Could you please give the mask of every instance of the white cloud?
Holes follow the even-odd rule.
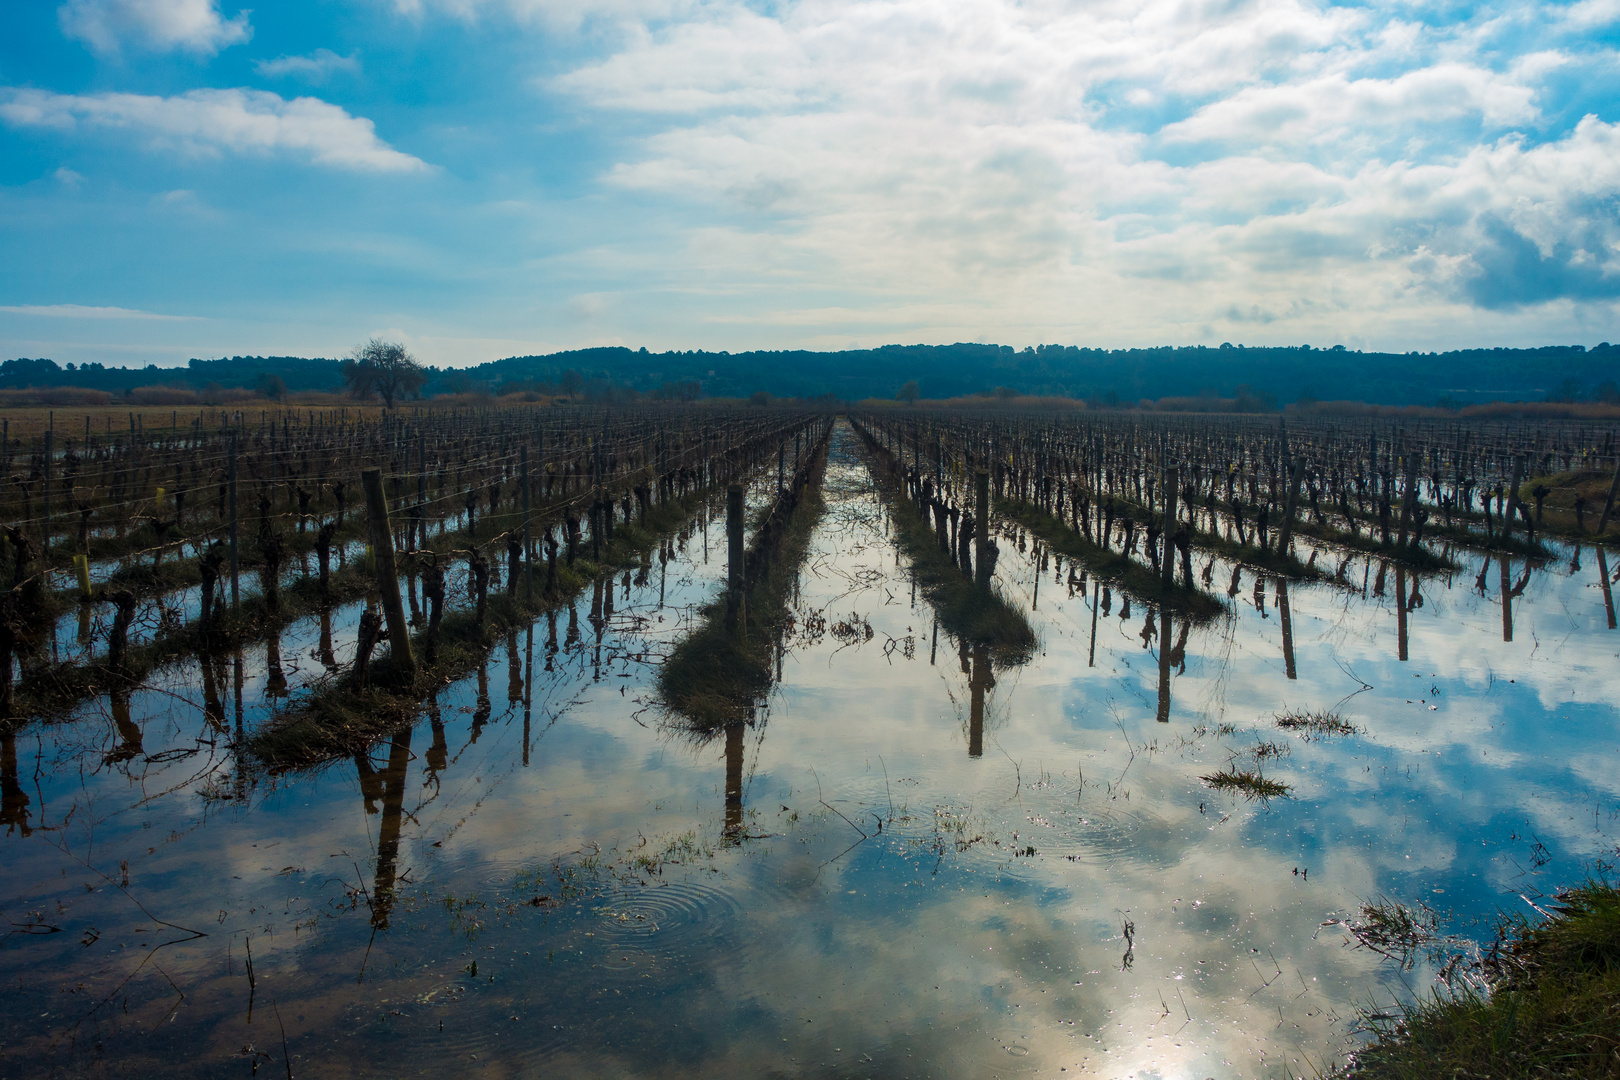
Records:
[[[196,321],[199,317],[169,315],[119,307],[97,306],[88,306],[73,304],[0,306],[0,311],[9,314],[54,318],[87,319],[103,320],[112,319],[129,320]]]
[[[227,21],[221,16],[215,0],[68,0],[57,11],[64,34],[84,42],[92,51],[104,55],[117,55],[127,46],[158,51],[182,50],[209,55],[253,37],[245,9]]]
[[[1457,64],[1442,64],[1405,73],[1394,79],[1350,79],[1340,72],[1307,81],[1244,89],[1164,128],[1161,135],[1172,141],[1214,140],[1228,145],[1297,147],[1314,143],[1363,144],[1369,141],[1387,142],[1391,134],[1405,139],[1426,126],[1465,118],[1491,130],[1535,120],[1534,89],[1512,78],[1480,68]]]
[[[1334,7],[1305,0],[1239,0],[1235,2],[1015,0],[799,0],[769,10],[718,0],[661,20],[629,20],[611,54],[542,83],[597,109],[642,113],[653,129],[604,176],[607,184],[697,208],[677,226],[681,287],[781,296],[727,320],[825,326],[827,342],[872,317],[946,341],[973,335],[1005,340],[1199,340],[1256,311],[1279,340],[1344,336],[1406,320],[1476,335],[1492,332],[1477,312],[1577,299],[1611,321],[1620,283],[1620,236],[1600,208],[1620,197],[1620,144],[1614,127],[1595,116],[1566,133],[1544,132],[1543,93],[1581,44],[1558,36],[1552,13],[1530,8],[1453,24],[1426,10]]]
[[[327,48],[320,48],[308,56],[282,56],[273,60],[255,60],[255,69],[262,77],[294,77],[313,82],[322,82],[338,72],[357,73],[361,67],[357,52],[344,57]]]
[[[284,99],[273,93],[246,89],[196,90],[172,98],[130,94],[65,95],[30,89],[11,89],[0,96],[0,119],[18,127],[43,127],[69,132],[83,128],[125,130],[144,136],[157,146],[204,154],[227,150],[246,153],[290,153],[323,165],[356,170],[398,172],[424,171],[429,167],[417,158],[393,149],[377,137],[371,121],[314,98]]]
[[[392,0],[392,6],[398,13],[417,20],[431,12],[468,22],[491,18],[508,19],[524,25],[537,24],[553,30],[574,31],[588,23],[619,24],[641,20],[670,20],[700,9],[703,0]]]

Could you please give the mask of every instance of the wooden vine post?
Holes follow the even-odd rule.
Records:
[[[727,490],[727,511],[726,522],[728,543],[727,592],[727,607],[726,616],[728,629],[737,630],[743,620],[742,611],[744,540],[744,512],[743,487],[739,484],[731,484]]]
[[[525,441],[521,449],[523,532],[523,562],[525,570],[525,600],[532,600],[533,588],[532,542],[531,529],[531,498],[532,478],[530,469],[528,445]]]
[[[975,559],[976,583],[982,589],[989,590],[991,569],[988,553],[990,543],[989,530],[989,472],[982,468],[975,472]]]
[[[230,443],[227,474],[229,525],[229,560],[231,583],[231,599],[233,616],[239,613],[240,601],[239,583],[238,502],[237,440],[233,432]]]
[[[415,676],[416,665],[399,587],[392,536],[380,468],[372,467],[362,471],[361,477],[366,499],[370,530],[377,570],[379,591],[387,621],[393,658],[407,676]]]
[[[1620,460],[1617,460],[1615,472],[1608,492],[1597,530],[1597,535],[1601,536],[1606,528],[1616,501],[1617,493],[1620,493]]]
[[[1284,511],[1283,520],[1277,543],[1277,552],[1279,556],[1286,556],[1291,539],[1303,477],[1305,461],[1303,455],[1294,458]]]
[[[1174,565],[1178,472],[1173,465],[1166,469],[1164,476],[1164,515],[1162,537],[1162,557],[1161,570],[1163,584],[1168,587],[1173,584],[1173,569]]]

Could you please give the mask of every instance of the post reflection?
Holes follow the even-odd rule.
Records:
[[[227,731],[224,708],[219,692],[219,681],[215,670],[216,656],[204,652],[199,658],[203,678],[204,706],[205,719],[210,728],[222,734]]]
[[[508,676],[507,699],[509,704],[516,704],[522,702],[524,691],[524,681],[522,659],[518,649],[517,634],[515,629],[509,629],[505,642],[508,661]]]
[[[492,705],[489,693],[488,658],[480,664],[477,670],[477,693],[474,711],[471,719],[469,740],[462,752],[476,743],[492,714]]]
[[[424,786],[431,784],[437,789],[440,783],[440,775],[448,766],[448,750],[445,728],[437,696],[429,699],[427,706],[432,742],[425,755],[426,775]]]
[[[129,693],[127,689],[115,689],[110,696],[111,713],[119,744],[106,754],[105,759],[109,764],[123,763],[142,756],[144,752],[142,729],[131,718]]]
[[[533,665],[534,643],[534,624],[530,621],[526,632],[524,662],[524,671],[525,675],[522,698],[524,723],[523,732],[523,756],[522,763],[526,768],[529,764],[531,738]]]
[[[1158,695],[1156,721],[1168,724],[1171,700],[1170,679],[1171,646],[1170,641],[1170,613],[1167,607],[1160,605],[1158,664]]]
[[[412,729],[408,724],[393,735],[387,765],[379,772],[366,754],[356,754],[355,759],[366,814],[374,814],[381,813],[377,842],[377,863],[371,898],[371,922],[376,929],[387,929],[396,893],[397,865],[407,772],[411,757],[410,748]]]
[[[994,682],[987,647],[981,644],[973,647],[971,651],[969,735],[968,754],[975,759],[983,755],[983,733],[986,690],[994,686]]]
[[[1499,557],[1501,602],[1502,610],[1502,633],[1504,642],[1511,642],[1513,638],[1512,597],[1510,562],[1508,555],[1504,554]]]
[[[272,699],[285,697],[288,693],[288,682],[282,667],[279,633],[272,632],[266,640],[266,669],[267,673],[266,696]]]
[[[1290,680],[1297,680],[1297,674],[1292,631],[1291,610],[1286,579],[1278,578],[1276,584],[1276,601],[1279,613],[1286,678]]]
[[[8,836],[14,833],[23,837],[29,836],[33,830],[29,818],[30,798],[20,785],[14,732],[8,730],[0,734],[0,824],[4,825]]]
[[[740,844],[742,837],[742,783],[745,723],[741,721],[727,725],[725,732],[725,805],[723,834],[727,843],[733,845]]]
[[[1602,546],[1596,547],[1599,570],[1600,583],[1605,607],[1608,628],[1613,629],[1617,627],[1615,606],[1605,551]]]
[[[1398,650],[1398,660],[1405,663],[1409,657],[1406,575],[1404,567],[1396,565],[1396,603]]]
[[[323,607],[320,614],[319,642],[317,656],[322,665],[331,673],[335,673],[340,669],[335,656],[333,641],[331,612],[330,608]]]
[[[247,738],[245,726],[244,694],[244,668],[242,651],[239,645],[233,652],[232,663],[233,672],[234,718],[233,749],[237,757],[237,765],[234,771],[234,793],[237,800],[245,799],[247,788],[247,770],[243,767],[242,758],[247,752]]]
[[[1094,667],[1097,635],[1099,608],[1101,601],[1102,588],[1100,579],[1094,584],[1091,608],[1090,642],[1088,656],[1088,667]]]

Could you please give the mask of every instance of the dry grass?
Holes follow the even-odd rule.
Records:
[[[964,409],[978,411],[999,409],[1063,411],[1085,411],[1088,407],[1085,400],[1060,396],[1017,395],[1007,397],[977,394],[945,399],[921,399],[912,404],[884,398],[868,398],[856,403],[854,407],[862,410],[915,409],[937,410]]]
[[[1328,415],[1427,419],[1495,419],[1499,418],[1550,419],[1620,419],[1620,406],[1591,402],[1496,402],[1465,406],[1456,410],[1427,406],[1398,406],[1380,405],[1357,401],[1337,400],[1288,405],[1285,411],[1291,415],[1308,416]]]
[[[185,404],[176,396],[173,404],[141,404],[114,395],[110,404],[37,404],[29,397],[46,391],[0,391],[0,420],[7,421],[10,438],[34,439],[41,436],[53,419],[58,438],[82,438],[87,416],[92,434],[105,438],[109,419],[113,436],[127,435],[132,415],[143,430],[153,434],[177,430],[188,431],[200,415],[205,428],[218,430],[220,410],[244,412],[249,428],[257,426],[261,413],[279,420],[289,417],[294,425],[304,424],[311,413],[325,419],[341,409],[351,418],[374,420],[386,411],[380,400],[357,401],[342,393],[304,392],[289,394],[283,401],[270,400],[233,387],[212,395],[174,387],[160,387],[165,391],[195,395]],[[422,401],[398,403],[394,412],[408,414],[417,409],[425,412],[493,403],[491,398],[472,400],[467,395],[443,395]],[[551,408],[549,399],[528,403],[515,396],[498,399],[501,407],[527,406],[537,408]],[[49,388],[53,391],[73,388]]]

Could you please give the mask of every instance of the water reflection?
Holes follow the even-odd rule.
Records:
[[[1276,601],[1279,613],[1285,669],[1285,677],[1289,680],[1297,680],[1297,674],[1293,642],[1292,617],[1288,594],[1288,581],[1279,577],[1276,582]]]
[[[1608,628],[1613,629],[1617,627],[1615,605],[1612,592],[1605,549],[1599,545],[1597,549],[1597,555],[1600,587],[1602,592]]]
[[[355,760],[365,811],[369,815],[380,815],[376,841],[376,867],[370,898],[371,923],[376,929],[387,929],[396,894],[395,889],[403,810],[410,754],[411,729],[407,727],[395,733],[390,742],[387,766],[378,771],[367,754],[356,755]]]
[[[1500,905],[1572,880],[1620,843],[1620,777],[1600,757],[1619,727],[1611,563],[1602,548],[1530,566],[1494,556],[1451,579],[1331,551],[1341,584],[1286,584],[1216,559],[1204,569],[1242,600],[1225,621],[1198,627],[1009,543],[996,569],[1007,595],[1038,596],[1042,655],[996,680],[988,657],[940,632],[925,604],[912,607],[873,492],[853,452],[829,470],[829,507],[793,599],[796,630],[774,643],[771,692],[754,714],[696,743],[656,723],[652,674],[724,570],[674,542],[660,551],[658,574],[632,571],[529,630],[502,635],[488,661],[426,703],[419,733],[406,728],[341,768],[269,777],[243,753],[247,733],[267,716],[274,667],[296,699],[354,640],[346,608],[311,617],[278,642],[183,667],[57,724],[0,733],[0,865],[14,928],[38,914],[55,932],[14,930],[0,956],[0,1034],[11,1075],[89,1074],[110,1054],[131,1072],[219,1076],[245,1045],[280,1050],[266,997],[276,999],[298,1073],[425,1073],[556,1071],[565,1075],[1264,1076],[1280,1059],[1342,1052],[1354,1004],[1425,989],[1432,971],[1396,972],[1347,943],[1339,922],[1371,895],[1429,903],[1448,927],[1467,934]],[[1209,790],[1200,778],[1259,749],[1295,798],[1263,806]],[[1360,733],[1307,741],[1274,726],[1280,708],[1337,709]],[[241,942],[252,935],[258,1004],[249,1024]],[[857,641],[831,632],[839,620],[872,628]]]
[[[970,704],[968,734],[968,754],[970,758],[982,757],[985,714],[985,696],[987,691],[995,685],[987,647],[983,645],[974,645],[971,650],[971,662],[964,660],[963,669],[969,676]],[[967,649],[965,644],[961,647],[965,656]]]
[[[0,824],[5,824],[7,836],[15,832],[23,838],[32,834],[29,817],[30,797],[22,788],[19,780],[15,733],[6,731],[0,734]]]
[[[1396,565],[1396,607],[1398,654],[1398,660],[1405,663],[1408,659],[1408,638],[1407,623],[1408,613],[1406,583],[1406,572],[1403,566]]]
[[[745,723],[739,721],[727,725],[725,729],[725,786],[724,790],[725,808],[723,834],[727,842],[733,845],[741,843],[743,820],[743,801],[742,796]]]

